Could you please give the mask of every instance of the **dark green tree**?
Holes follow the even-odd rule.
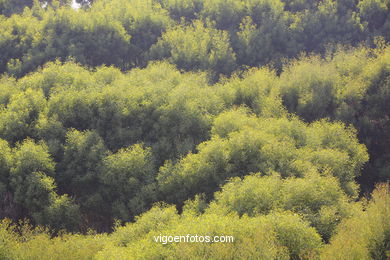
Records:
[[[116,153],[108,156],[104,158],[103,169],[99,177],[105,188],[106,194],[105,200],[110,202],[112,210],[111,217],[123,220],[128,220],[137,215],[145,211],[156,199],[156,188],[154,184],[155,176],[155,167],[154,167],[150,149],[143,148],[141,145],[135,145],[128,148],[121,149]]]

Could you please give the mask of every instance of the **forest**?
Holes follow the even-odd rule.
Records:
[[[0,0],[0,260],[125,259],[306,259],[387,260],[390,256],[390,0],[94,0]],[[160,235],[188,235],[233,235],[235,243],[156,243],[153,238]]]

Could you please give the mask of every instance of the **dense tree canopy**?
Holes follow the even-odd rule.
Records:
[[[92,1],[78,1],[86,7],[74,11],[66,1],[41,1],[33,5],[33,1],[15,1],[1,0],[0,11],[6,15],[13,13],[19,14],[8,19],[2,18],[0,31],[3,36],[0,40],[0,50],[3,54],[0,60],[0,72],[8,72],[19,77],[34,70],[46,62],[59,58],[63,61],[71,58],[87,66],[114,65],[124,70],[137,66],[145,66],[148,60],[166,58],[180,68],[188,70],[197,69],[209,69],[216,73],[230,74],[235,68],[242,66],[259,66],[271,63],[280,71],[284,57],[295,57],[302,52],[325,52],[331,44],[348,44],[355,45],[363,41],[372,44],[378,35],[389,41],[389,3],[383,0],[307,1],[233,0],[225,1],[215,0],[211,1],[193,0],[180,1],[172,0],[130,0],[101,0],[91,5]],[[24,7],[32,7],[31,12],[27,9],[21,13]],[[157,44],[151,51],[150,46]]]
[[[23,12],[25,8],[31,8],[35,5],[36,6],[48,6],[53,5],[56,7],[60,6],[67,5],[69,6],[72,2],[72,0],[0,0],[0,13],[1,15],[10,16],[15,13],[19,13]]]
[[[389,256],[390,106],[390,4],[388,0],[146,0],[78,0],[80,8],[72,8],[71,1],[18,1],[0,0],[0,259],[326,259],[385,259]],[[187,235],[234,235],[235,243],[155,243],[152,238],[162,235]]]
[[[235,56],[229,42],[228,33],[211,28],[205,28],[201,21],[194,21],[194,28],[186,27],[174,29],[165,33],[155,46],[150,49],[151,57],[157,59],[168,58],[172,63],[176,64],[178,68],[186,70],[210,70],[217,73],[230,74],[235,68]]]

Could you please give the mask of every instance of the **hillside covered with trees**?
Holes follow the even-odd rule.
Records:
[[[298,259],[388,259],[390,255],[390,37],[390,2],[385,0],[78,0],[79,8],[72,7],[72,1],[0,0],[0,259]],[[161,235],[234,235],[234,243],[156,243],[152,238]]]

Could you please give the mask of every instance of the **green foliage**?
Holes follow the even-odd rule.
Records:
[[[8,219],[3,219],[0,223],[0,239],[2,243],[0,243],[0,259],[3,260],[13,259],[14,248],[16,247],[17,241],[17,235],[11,227],[11,223]]]
[[[1,196],[0,203],[0,218],[9,217],[14,213],[14,204],[12,200],[10,194],[11,194],[10,189],[10,185],[9,181],[10,177],[10,171],[12,164],[12,151],[8,143],[4,140],[0,139],[0,198]]]
[[[142,258],[153,259],[163,258],[188,259],[198,258],[219,259],[251,258],[264,259],[276,258],[281,259],[295,258],[309,254],[316,255],[322,241],[317,233],[298,217],[288,213],[273,214],[265,217],[249,218],[239,218],[235,216],[222,216],[211,214],[207,214],[200,217],[189,216],[181,217],[177,215],[172,207],[166,208],[155,208],[140,217],[137,222],[118,229],[112,235],[114,243],[98,254],[98,259],[114,258],[119,259],[126,259],[127,255],[138,259]],[[193,234],[213,236],[220,234],[230,235],[234,237],[234,243],[170,243],[166,245],[155,243],[154,236],[175,234],[180,235]],[[240,250],[245,245],[246,250]]]
[[[55,195],[52,199],[51,204],[45,208],[43,212],[38,216],[37,223],[42,225],[46,225],[54,230],[62,230],[75,231],[79,230],[81,221],[80,207],[70,198],[66,195],[59,196]]]
[[[26,91],[17,93],[11,96],[6,108],[1,110],[0,121],[0,136],[10,142],[14,143],[27,137],[36,137],[35,129],[34,129],[38,119],[39,113],[44,109],[46,101],[41,91],[35,91],[31,89],[27,89]]]
[[[235,68],[235,55],[229,43],[228,33],[211,28],[205,27],[201,21],[194,21],[193,26],[179,26],[167,31],[157,43],[156,45],[151,48],[150,55],[152,59],[161,59],[166,58],[180,69],[189,70],[210,70],[216,73],[230,74]]]
[[[0,72],[8,72],[19,77],[28,73],[47,62],[57,59],[65,61],[71,58],[80,63],[91,66],[108,65],[115,65],[123,69],[127,69],[137,65],[145,65],[144,57],[146,52],[170,23],[170,19],[162,9],[157,7],[150,9],[153,4],[135,0],[131,2],[118,0],[115,5],[110,4],[110,8],[106,8],[106,3],[102,0],[89,11],[80,10],[76,11],[69,7],[48,7],[46,11],[42,10],[38,11],[33,10],[24,13],[20,16],[13,16],[1,24],[0,30],[4,36],[0,41],[0,50],[6,54],[0,61]],[[115,54],[111,51],[115,49]]]
[[[11,96],[15,94],[17,91],[17,89],[15,87],[15,81],[13,78],[7,77],[4,77],[0,78],[0,102],[0,107],[6,106],[10,101]]]
[[[200,16],[199,15],[203,8],[204,2],[203,0],[157,0],[157,2],[161,4],[161,5],[164,9],[168,10],[169,14],[170,17],[178,21],[182,19],[184,19],[190,21],[195,19]]]
[[[8,144],[5,140],[0,139],[0,194],[2,194],[7,191],[6,190],[8,183],[9,176],[10,172],[11,162],[12,164],[11,150]]]
[[[214,21],[216,29],[225,30],[233,29],[237,28],[242,19],[245,15],[245,1],[240,1],[230,0],[226,1],[220,0],[214,1],[204,1],[204,7],[201,13],[202,18]]]
[[[50,96],[47,111],[41,117],[37,128],[40,136],[46,140],[62,140],[64,136],[64,128],[75,128],[79,130],[95,129],[104,140],[108,148],[114,151],[141,141],[152,147],[155,157],[159,163],[167,159],[172,159],[191,150],[199,143],[208,137],[208,132],[211,127],[212,116],[220,112],[225,105],[221,97],[212,89],[208,86],[207,81],[203,74],[181,74],[171,66],[165,63],[154,64],[143,70],[134,70],[126,76],[113,69],[101,69],[94,73],[87,72],[71,63],[62,68],[52,64],[36,75],[37,81],[33,84],[44,89]],[[48,77],[58,78],[58,83],[51,83]],[[22,84],[32,84],[31,78],[27,78]],[[202,100],[205,95],[209,97],[207,101]]]
[[[249,175],[243,180],[237,177],[232,179],[226,184],[223,186],[221,191],[216,193],[214,201],[211,203],[209,211],[214,212],[220,212],[224,214],[228,214],[231,212],[235,212],[241,216],[245,214],[249,216],[254,216],[258,214],[267,214],[271,211],[281,207],[282,203],[282,196],[289,196],[281,191],[282,185],[285,182],[276,175],[261,177],[258,175]]]
[[[35,5],[36,6],[42,6],[49,5],[53,4],[54,6],[61,5],[69,5],[71,2],[71,0],[19,0],[0,0],[0,15],[4,15],[9,16],[16,13],[21,13],[26,8],[31,8]]]
[[[320,1],[315,4],[315,8],[311,10],[303,10],[295,14],[295,20],[292,26],[294,30],[294,39],[297,40],[301,50],[303,49],[307,52],[324,52],[327,46],[339,43],[356,45],[356,44],[364,39],[364,25],[361,24],[360,20],[356,18],[356,1],[348,0],[343,1],[328,0],[324,1]]]
[[[337,86],[337,79],[335,68],[326,64],[318,57],[312,57],[310,58],[302,59],[290,65],[281,76],[280,85],[284,103],[289,111],[294,111],[305,119],[311,121],[320,118],[332,116],[332,113],[336,105]]]
[[[33,214],[42,210],[45,206],[49,204],[53,194],[53,189],[55,188],[54,181],[52,177],[54,174],[54,164],[47,151],[47,147],[43,144],[36,144],[31,140],[27,140],[20,144],[19,144],[14,152],[14,157],[13,166],[11,167],[10,184],[14,192],[14,198],[15,202],[28,209]]]
[[[0,3],[0,14],[5,15],[10,15],[13,13],[19,12],[23,11],[24,7],[29,7],[31,8],[33,4],[33,1],[31,0],[23,0],[15,1],[5,0],[1,0]]]
[[[157,4],[150,0],[143,1],[139,0],[133,0],[129,1],[125,0],[111,1],[104,0],[93,5],[92,12],[102,12],[115,20],[117,20],[122,24],[125,29],[133,38],[133,43],[138,48],[145,51],[152,45],[166,28],[171,25],[171,20],[167,13],[167,11],[163,9]]]
[[[104,199],[112,201],[112,217],[124,220],[129,219],[129,217],[137,215],[145,211],[150,203],[154,201],[155,192],[153,187],[154,177],[154,166],[152,161],[150,149],[146,149],[139,145],[134,145],[134,146],[120,150],[116,153],[108,156],[104,159],[102,172],[99,177],[103,185],[105,185],[107,194]]]
[[[56,230],[63,229],[72,230],[76,230],[80,221],[80,215],[78,207],[65,195],[60,197],[56,192],[56,185],[54,179],[54,170],[55,165],[47,151],[47,146],[43,143],[36,143],[31,140],[27,139],[22,143],[18,143],[12,151],[4,141],[2,141],[1,168],[0,191],[2,195],[1,205],[2,213],[6,217],[18,218],[21,217],[31,217],[36,224],[42,224],[47,225]],[[20,212],[27,212],[27,215],[22,216]]]
[[[318,4],[318,1],[314,0],[284,0],[282,1],[285,5],[285,9],[292,12],[297,12],[307,10],[312,10],[316,8]]]
[[[78,259],[89,259],[93,257],[100,259],[138,259],[142,258],[155,259],[163,257],[168,257],[184,259],[203,258],[223,259],[232,258],[245,258],[268,259],[272,258],[285,259],[348,259],[385,259],[388,248],[388,204],[389,193],[388,185],[381,185],[373,194],[372,201],[368,203],[365,210],[359,209],[355,210],[351,218],[344,219],[331,243],[323,248],[319,234],[297,215],[290,212],[280,212],[262,216],[252,217],[245,216],[240,218],[234,215],[219,215],[215,213],[205,213],[199,217],[185,214],[180,216],[173,207],[162,205],[153,207],[150,211],[137,218],[136,222],[117,228],[113,234],[109,236],[84,235],[63,235],[50,239],[48,233],[42,230],[32,230],[27,226],[18,227],[22,235],[16,234],[16,228],[4,220],[0,226],[0,234],[3,242],[0,247],[3,259],[65,259],[77,256]],[[184,236],[188,234],[213,235],[231,235],[235,238],[233,243],[170,243],[166,245],[154,242],[155,236],[172,234]],[[257,180],[277,180],[276,176],[266,178],[254,176],[245,178],[245,182]]]
[[[114,245],[125,246],[134,241],[142,237],[147,235],[151,232],[160,232],[168,227],[177,223],[180,218],[174,206],[170,206],[165,204],[157,204],[148,211],[137,217],[135,223],[128,223],[124,226],[120,226],[116,228],[114,233],[111,234]]]
[[[3,72],[9,71],[16,74],[22,65],[20,60],[29,50],[35,38],[40,38],[39,31],[41,27],[39,22],[37,18],[32,17],[31,13],[26,13],[20,16],[13,16],[5,20],[0,23],[0,31],[3,36],[0,40],[0,47],[2,54],[0,58],[0,71]]]
[[[99,175],[102,165],[102,159],[106,156],[107,151],[102,139],[95,131],[88,131],[82,132],[75,130],[70,130],[66,136],[66,141],[63,158],[59,167],[59,175],[57,179],[59,183],[66,193],[76,196],[78,201],[87,212],[99,210],[100,212],[104,212],[104,203],[103,195],[99,191]]]
[[[209,196],[230,177],[246,175],[253,172],[259,172],[268,175],[276,171],[280,173],[282,177],[288,177],[295,176],[302,177],[312,170],[316,170],[323,173],[328,172],[338,178],[344,191],[351,195],[356,196],[356,186],[353,179],[359,174],[363,164],[368,160],[366,149],[356,141],[356,133],[351,129],[345,129],[344,125],[336,123],[329,123],[325,121],[317,122],[311,125],[302,125],[298,120],[285,118],[273,119],[247,117],[245,113],[233,111],[233,115],[240,115],[243,119],[225,114],[221,115],[225,119],[233,118],[234,123],[227,124],[227,120],[216,119],[216,122],[224,125],[216,125],[214,133],[222,132],[224,136],[214,135],[212,139],[198,146],[198,153],[190,154],[183,158],[175,165],[168,163],[161,168],[157,178],[165,198],[174,202],[181,202],[197,193],[204,192]],[[301,131],[301,136],[297,135],[296,130]],[[249,124],[234,125],[241,122]]]
[[[12,225],[9,220],[3,220],[0,224],[0,237],[5,243],[0,243],[0,259],[20,259],[24,260],[37,259],[83,259],[91,259],[97,252],[103,248],[104,244],[108,242],[107,236],[103,235],[89,234],[91,235],[62,234],[54,238],[51,235],[47,230],[39,227],[34,229],[29,223],[22,222],[17,225]]]
[[[331,239],[331,243],[325,247],[320,259],[385,259],[389,256],[390,244],[390,227],[388,219],[390,207],[389,206],[390,202],[389,185],[387,184],[378,185],[376,190],[372,193],[372,198],[366,207],[364,211],[360,211],[352,217],[343,221],[338,228],[338,233]]]
[[[237,60],[240,65],[259,66],[273,62],[278,65],[283,57],[290,57],[297,54],[297,47],[298,43],[294,42],[292,26],[293,20],[289,13],[283,11],[283,5],[280,1],[258,0],[256,1],[247,1],[248,16],[244,17],[240,22],[240,27],[236,34],[236,38],[235,48],[237,55]]]
[[[69,7],[70,1],[39,1],[33,6],[33,0],[20,0],[16,1],[0,0],[0,12],[8,16],[15,12],[20,14],[3,19],[0,31],[4,36],[0,41],[0,50],[3,54],[0,60],[0,72],[7,72],[19,77],[28,73],[47,62],[59,57],[63,62],[72,57],[78,62],[89,66],[114,65],[124,69],[146,65],[150,59],[170,58],[175,64],[185,69],[207,69],[216,74],[222,73],[229,74],[237,67],[242,65],[257,66],[271,62],[278,70],[282,70],[282,60],[286,57],[295,57],[301,52],[324,52],[329,44],[356,44],[362,41],[373,42],[375,37],[380,36],[389,41],[388,3],[383,0],[367,0],[355,1],[351,0],[303,1],[238,0],[220,1],[188,0],[184,1],[172,0],[130,0],[101,0],[92,5],[93,1],[85,0],[76,1],[84,7],[76,10]],[[168,32],[150,54],[149,49],[167,29]],[[201,20],[205,25],[200,26],[196,20]],[[183,22],[188,26],[176,25]],[[191,56],[189,49],[195,50]],[[182,49],[176,53],[176,48]]]
[[[369,30],[369,32],[375,35],[381,35],[388,41],[390,36],[389,31],[390,22],[389,11],[390,6],[388,1],[384,0],[360,0],[357,6],[359,10],[359,16],[361,20],[365,23]]]
[[[317,57],[309,57],[295,62],[281,75],[280,86],[284,103],[290,112],[296,113],[309,121],[317,120],[324,117],[340,120],[355,127],[361,140],[366,144],[371,155],[371,163],[363,177],[365,183],[370,183],[371,175],[380,180],[386,180],[386,162],[389,152],[387,146],[383,141],[388,139],[387,115],[390,111],[388,105],[389,95],[388,91],[389,73],[389,48],[384,46],[373,52],[363,47],[353,50],[340,50],[326,60],[321,60]]]
[[[42,234],[38,234],[32,237],[32,239],[18,248],[15,254],[16,255],[15,259],[43,259],[47,260],[56,259],[91,259],[97,252],[103,248],[106,241],[107,241],[104,235],[91,235],[87,236],[75,235],[65,235],[51,239],[49,234],[44,233]]]
[[[384,259],[389,256],[388,185],[384,184],[374,192],[370,201],[358,201],[358,196],[368,192],[375,182],[389,180],[389,116],[390,112],[389,77],[389,2],[385,0],[226,0],[102,0],[96,1],[78,0],[82,8],[73,9],[68,1],[19,1],[0,0],[0,168],[0,218],[10,218],[0,222],[0,259]],[[234,235],[234,243],[155,243],[155,235]],[[90,228],[111,234],[97,236]]]
[[[307,259],[318,255],[321,244],[320,238],[313,228],[309,227],[300,217],[289,212],[277,213],[266,216],[253,218],[232,216],[220,216],[212,214],[206,214],[199,218],[191,216],[179,216],[173,207],[157,206],[138,218],[136,222],[116,229],[114,233],[109,236],[86,235],[82,236],[65,234],[55,238],[50,239],[46,230],[34,230],[27,226],[21,226],[21,236],[12,230],[16,229],[7,222],[2,223],[0,230],[2,237],[6,239],[1,252],[10,252],[6,256],[18,259],[67,259],[75,257],[79,259],[89,259],[94,257],[98,259],[138,259],[142,258],[153,259],[164,257],[184,259],[202,258],[223,259],[246,258],[267,259],[273,258],[282,259]],[[174,243],[166,245],[154,241],[155,237],[162,234],[177,234],[183,236],[190,234],[199,234],[199,236],[211,236],[225,234],[234,237],[234,243]],[[244,246],[247,250],[241,250]]]
[[[228,107],[237,106],[245,106],[258,115],[265,117],[279,117],[286,114],[285,108],[283,107],[281,98],[279,88],[275,87],[274,83],[277,78],[274,72],[264,68],[262,69],[253,69],[248,71],[241,77],[234,76],[222,85],[219,86],[219,93],[228,105]],[[234,120],[225,120],[230,122]]]
[[[315,258],[316,255],[318,255],[318,250],[321,246],[321,240],[320,236],[316,233],[315,229],[311,227],[298,216],[293,214],[282,214],[272,214],[267,217],[274,227],[275,232],[278,240],[280,244],[287,248],[289,253],[290,259],[306,259]]]
[[[247,176],[242,180],[238,178],[233,179],[222,187],[222,191],[216,193],[214,201],[210,205],[209,212],[217,212],[220,214],[229,214],[234,211],[240,215],[246,214],[250,216],[255,216],[259,214],[267,214],[272,211],[280,209],[289,210],[299,214],[316,228],[325,240],[329,239],[340,220],[350,215],[348,199],[342,191],[336,178],[328,176],[321,176],[315,173],[313,173],[304,178],[290,178],[283,180],[277,175],[262,177],[258,175]],[[333,216],[326,215],[333,214]]]
[[[49,15],[45,18],[42,32],[45,42],[41,43],[45,49],[43,55],[44,60],[40,63],[57,58],[64,60],[68,57],[74,57],[77,62],[94,66],[105,64],[110,65],[114,64],[125,68],[122,59],[129,59],[128,50],[131,36],[128,35],[123,27],[119,22],[110,20],[110,18],[101,14],[91,15],[88,13],[76,13],[70,9],[60,9],[53,15]],[[109,50],[116,49],[115,55]]]

